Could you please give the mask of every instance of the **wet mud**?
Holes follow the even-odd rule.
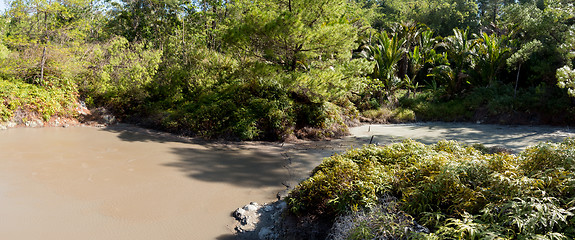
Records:
[[[482,143],[488,146],[502,146],[517,152],[540,141],[560,141],[566,137],[575,136],[571,130],[566,128],[435,123],[392,125],[366,125],[350,129],[352,135],[333,141],[301,141],[293,143],[241,142],[210,142],[194,139],[188,139],[147,130],[128,125],[118,125],[105,128],[85,127],[55,128],[16,128],[0,131],[0,226],[0,239],[36,240],[99,239],[234,239],[232,211],[250,202],[266,203],[274,200],[307,176],[323,157],[371,142],[385,144],[411,138],[427,143],[434,143],[442,139],[452,139],[470,143]]]

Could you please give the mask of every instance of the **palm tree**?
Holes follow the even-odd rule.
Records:
[[[405,40],[399,38],[397,34],[390,37],[385,31],[382,33],[375,33],[375,42],[367,46],[367,49],[361,53],[362,56],[370,60],[375,61],[375,67],[371,76],[379,81],[384,92],[384,93],[390,101],[394,93],[401,85],[401,79],[397,77],[396,73],[397,71],[397,64],[402,58],[405,51],[402,46],[405,44]],[[380,102],[383,102],[383,98],[380,98]]]
[[[454,35],[446,37],[439,45],[445,48],[447,55],[450,60],[453,71],[453,74],[449,74],[454,77],[448,80],[447,90],[448,94],[452,95],[460,92],[463,88],[463,83],[469,76],[466,71],[473,66],[473,58],[475,47],[477,41],[469,39],[469,29],[463,30],[457,28],[452,31],[454,31]]]
[[[405,21],[407,22],[402,22],[395,25],[392,28],[393,35],[397,35],[401,39],[405,40],[403,46],[405,50],[399,63],[398,70],[398,76],[403,80],[409,78],[408,73],[410,62],[409,64],[410,59],[409,52],[413,52],[414,48],[419,45],[421,38],[421,34],[423,30],[426,26],[422,24],[418,24],[412,21]]]
[[[420,72],[425,67],[431,67],[436,64],[442,64],[443,59],[441,55],[434,50],[437,44],[437,38],[433,37],[434,32],[431,30],[425,30],[420,33],[415,46],[411,48],[408,52],[409,60],[409,70],[411,77],[407,77],[406,85],[411,89],[416,90],[417,86],[416,79]]]
[[[493,85],[495,83],[497,74],[500,69],[506,64],[506,60],[510,55],[511,50],[506,44],[507,39],[506,36],[497,36],[496,34],[492,34],[491,36],[486,33],[482,33],[482,38],[478,39],[477,44],[477,58],[478,66],[480,69],[479,71],[485,84]]]

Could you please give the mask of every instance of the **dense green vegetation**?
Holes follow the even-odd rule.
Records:
[[[575,139],[568,139],[561,143],[543,143],[529,148],[517,155],[502,153],[489,154],[453,141],[442,141],[432,145],[426,145],[410,140],[382,147],[371,145],[327,158],[314,170],[311,177],[298,185],[287,199],[291,212],[312,219],[331,221],[337,216],[344,217],[335,227],[340,228],[350,225],[345,232],[335,229],[339,237],[345,236],[349,239],[403,239],[408,237],[418,239],[573,239],[575,235],[575,161]],[[414,226],[414,221],[426,226],[432,233],[405,232],[405,228]],[[484,146],[476,149],[487,150]],[[351,219],[346,214],[354,215]]]
[[[324,138],[344,134],[350,124],[357,121],[398,122],[424,120],[570,125],[575,117],[575,12],[572,1],[566,0],[272,0],[131,0],[109,1],[65,0],[12,0],[0,19],[0,121],[8,121],[23,112],[46,121],[55,116],[74,116],[74,108],[82,101],[91,107],[107,107],[121,119],[168,131],[211,138],[283,140],[293,137]],[[560,144],[544,144],[530,148],[519,155],[487,154],[453,142],[441,142],[430,147],[410,141],[385,147],[369,146],[329,158],[313,172],[313,176],[295,189],[288,199],[292,212],[313,220],[348,216],[353,223],[346,234],[356,239],[384,236],[406,237],[400,228],[421,222],[433,232],[410,237],[450,239],[563,239],[575,237],[573,212],[575,189],[573,139]]]
[[[74,117],[76,113],[75,110],[76,106],[77,91],[72,87],[56,87],[48,89],[31,84],[25,83],[18,81],[8,81],[0,79],[0,100],[4,103],[0,105],[0,121],[7,121],[14,117],[14,115],[19,113],[26,117],[32,118],[37,116],[47,122],[52,117]],[[32,115],[28,116],[29,112],[37,114],[36,116]]]
[[[575,90],[573,67],[575,44],[575,19],[572,3],[562,0],[527,0],[517,1],[467,0],[415,1],[327,0],[253,1],[203,0],[199,1],[177,0],[92,1],[78,0],[13,0],[0,19],[0,78],[17,85],[30,84],[58,96],[61,91],[67,92],[69,104],[82,100],[92,107],[108,107],[121,119],[165,130],[210,138],[219,137],[279,140],[292,136],[318,138],[336,136],[345,132],[348,124],[358,120],[389,122],[424,120],[453,120],[510,123],[569,124],[575,115],[572,97]],[[35,111],[45,119],[64,110],[54,107],[21,109],[23,104],[12,103],[17,95],[3,96],[2,119],[7,121],[15,111]],[[38,99],[40,106],[62,101]]]

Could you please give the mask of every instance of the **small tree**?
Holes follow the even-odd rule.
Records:
[[[352,25],[345,15],[345,11],[348,1],[340,0],[335,1],[331,0],[250,1],[236,1],[231,8],[239,15],[236,24],[232,24],[224,38],[232,49],[241,56],[250,56],[266,62],[284,66],[288,70],[293,71],[301,66],[305,66],[307,61],[318,59],[339,58],[349,58],[357,36],[357,28]]]
[[[516,96],[520,73],[522,64],[526,62],[530,58],[532,54],[539,50],[543,44],[538,40],[534,40],[530,42],[521,46],[521,48],[511,55],[507,60],[507,65],[512,69],[517,70],[517,74],[516,79],[514,93],[514,99]]]

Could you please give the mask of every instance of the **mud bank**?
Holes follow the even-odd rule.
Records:
[[[470,143],[483,143],[488,146],[499,145],[517,151],[540,141],[559,141],[574,134],[570,129],[545,127],[519,127],[467,124],[423,123],[398,125],[367,125],[350,129],[352,135],[338,140],[310,142],[280,143],[250,142],[246,143],[212,142],[182,138],[126,125],[118,125],[105,128],[83,127],[55,128],[17,128],[0,131],[0,239],[59,239],[234,239],[236,224],[231,214],[234,210],[251,202],[269,203],[286,194],[287,190],[309,175],[310,171],[321,162],[322,158],[369,142],[383,144],[411,137],[428,144],[444,139],[452,139]]]

